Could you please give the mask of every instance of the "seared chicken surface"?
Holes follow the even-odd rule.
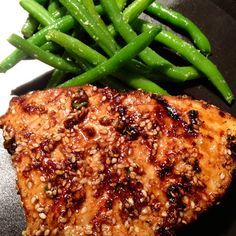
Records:
[[[236,119],[218,109],[202,101],[195,101],[187,97],[158,96],[137,91],[122,93],[106,88],[99,88],[91,86],[62,89],[52,89],[45,91],[37,91],[12,99],[8,112],[0,118],[0,122],[5,140],[4,146],[11,154],[17,174],[17,183],[27,221],[27,227],[23,235],[127,235],[148,235],[165,236],[172,235],[172,230],[197,218],[199,214],[211,206],[224,194],[232,179],[232,173],[236,167]]]

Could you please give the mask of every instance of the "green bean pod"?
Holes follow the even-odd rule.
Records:
[[[46,26],[53,23],[54,21],[54,20],[50,15],[48,11],[41,5],[35,1],[33,0],[21,0],[20,3],[20,5],[34,17],[38,22],[44,26]]]
[[[36,31],[39,25],[38,21],[35,19],[30,15],[29,15],[24,24],[22,28],[21,27],[21,32],[26,39],[32,36]]]
[[[111,56],[112,55],[118,50],[112,42],[115,40],[110,41],[112,37],[108,38],[104,35],[103,36],[103,31],[99,28],[101,27],[96,27],[95,21],[94,21],[93,17],[89,14],[87,10],[84,6],[81,1],[73,0],[59,0],[61,3],[70,13],[81,25],[101,48],[106,52],[106,54]],[[95,36],[100,34],[100,37]]]
[[[59,85],[59,84],[63,82],[63,80],[67,73],[66,71],[58,69],[54,69],[50,79],[46,87],[46,89],[51,88],[53,88]]]
[[[205,54],[210,54],[211,52],[211,46],[208,39],[207,38],[203,33],[197,26],[197,25],[187,18],[180,13],[173,10],[169,9],[157,2],[152,3],[147,9],[148,12],[167,22],[188,32],[188,33],[191,37],[195,45]]]
[[[104,22],[96,11],[95,4],[94,6],[93,0],[82,0],[83,4],[87,11],[93,19],[97,29],[98,27],[102,33],[102,35],[101,36],[98,32],[96,36],[105,42],[103,38],[105,37],[110,42],[107,46],[111,51],[112,53],[108,55],[111,56],[120,48],[112,36],[107,29],[107,27]]]
[[[21,50],[25,53],[33,58],[37,59],[53,67],[61,70],[65,70],[65,71],[78,73],[79,71],[77,67],[70,62],[67,61],[62,58],[44,50],[15,34],[13,34],[8,38],[8,42],[10,43]]]
[[[92,83],[101,78],[106,76],[107,75],[111,74],[121,67],[122,65],[133,58],[149,44],[150,44],[156,35],[159,31],[155,29],[151,29],[151,30],[145,32],[138,36],[131,42],[127,45],[118,51],[114,56],[100,64],[94,68],[60,85],[60,87],[65,87],[82,85],[83,84]]]
[[[162,30],[154,39],[159,42],[168,47],[175,49],[178,53],[180,55],[191,63],[200,71],[206,76],[222,95],[227,102],[231,103],[234,98],[233,94],[229,86],[220,72],[214,64],[198,50],[190,44],[184,41],[174,34],[166,30]],[[139,28],[142,32],[156,26],[155,25],[139,20],[139,24],[135,27]]]
[[[148,6],[152,4],[155,0],[135,0],[126,7],[123,12],[123,17],[124,21],[129,22],[131,22],[139,17],[141,13],[143,13],[144,10],[147,9]]]
[[[90,47],[85,44],[81,41],[66,34],[55,30],[50,30],[52,31],[49,31],[46,37],[47,37],[47,40],[51,40],[56,43],[65,48],[68,52],[72,52],[79,56],[80,57],[86,59],[91,65],[96,66],[100,64],[102,62],[106,60],[106,57],[96,51]]]
[[[53,19],[57,19],[64,16],[65,14],[65,10],[57,0],[54,0],[50,1],[50,2],[48,6],[48,11],[50,15],[51,15]]]
[[[47,42],[40,47],[40,48],[44,50],[45,51],[53,52],[54,53],[58,51],[59,51],[60,47],[54,43],[52,42]]]
[[[166,75],[176,81],[176,80],[181,81],[185,81],[189,79],[189,76],[192,76],[191,80],[200,77],[199,73],[195,68],[191,67],[183,68],[182,70],[177,67],[173,66],[170,62],[163,58],[150,48],[146,48],[146,49],[142,51],[139,55],[140,58],[148,65],[153,69],[160,71],[165,75]],[[137,34],[136,34],[132,28],[128,23],[124,21],[123,17],[117,6],[117,5],[114,0],[102,0],[101,2],[103,6],[110,18],[115,28],[120,34],[124,39],[127,42],[129,42],[135,38]]]
[[[34,34],[33,36],[26,40],[38,46],[42,46],[47,41],[45,36],[48,32],[48,31],[52,29],[56,29],[61,31],[66,32],[75,26],[76,24],[75,20],[71,16],[67,15],[67,16],[57,20],[53,23]],[[1,73],[5,72],[11,68],[16,64],[23,59],[25,59],[27,55],[22,51],[18,49],[14,51],[8,56],[0,62],[0,73]]]
[[[72,52],[78,56],[88,61],[91,65],[96,66],[106,61],[107,58],[95,50],[85,44],[79,40],[72,37],[64,33],[54,30],[50,30],[46,38],[55,42],[66,49],[69,53]],[[119,79],[130,87],[135,89],[139,88],[147,92],[154,92],[160,94],[166,94],[168,93],[159,86],[153,82],[145,78],[141,74],[135,73],[133,70],[132,73],[122,69],[123,70],[119,70],[112,74],[115,78]],[[112,77],[113,81],[108,81],[108,79],[102,79],[101,82],[112,87],[121,89],[119,83],[114,84],[114,80]]]

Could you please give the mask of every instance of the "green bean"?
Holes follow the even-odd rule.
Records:
[[[100,28],[101,32],[102,32],[102,36],[99,34],[96,35],[100,38],[106,37],[105,38],[110,41],[109,45],[107,45],[111,50],[111,54],[108,55],[111,56],[119,49],[119,47],[112,36],[111,35],[107,29],[106,25],[105,24],[96,11],[95,4],[94,6],[93,0],[82,0],[82,2],[88,13],[93,19],[96,26],[96,28]],[[113,45],[114,45],[114,48],[110,47]]]
[[[126,6],[127,0],[116,0],[118,6],[120,10],[124,10],[122,9]],[[95,8],[98,14],[99,13],[100,15],[104,14],[104,10],[102,6],[100,5],[96,5]]]
[[[63,47],[69,52],[71,52],[71,51],[78,55],[80,57],[85,59],[94,66],[96,66],[100,64],[102,62],[106,60],[106,57],[99,53],[95,50],[85,44],[79,40],[72,37],[68,35],[61,32],[54,30],[50,30],[52,31],[49,31],[46,37],[47,37],[47,40],[51,40],[55,42]]]
[[[48,3],[48,0],[33,0],[40,4],[44,6]]]
[[[30,15],[29,15],[23,26],[21,30],[21,32],[25,38],[28,38],[32,36],[36,31],[39,24],[37,20],[35,19]]]
[[[35,45],[15,34],[13,34],[8,38],[8,42],[10,43],[21,50],[25,53],[33,58],[37,59],[55,68],[63,70],[70,72],[78,72],[78,68],[70,62],[67,61],[60,57],[48,52],[43,50],[39,47]]]
[[[79,40],[73,37],[58,31],[53,30],[48,32],[47,39],[51,40],[57,43],[66,49],[71,55],[72,52],[72,56],[76,55],[78,57],[75,57],[77,61],[84,70],[87,71],[91,69],[93,67],[89,64],[84,62],[83,59],[87,59],[88,62],[95,66],[101,63],[106,60],[106,57],[99,53],[95,50],[91,48]],[[108,86],[115,89],[120,90],[124,90],[127,88],[114,78],[113,77],[111,81],[110,79],[112,78],[104,78],[99,82],[104,86]],[[61,72],[56,70],[53,74],[51,79],[49,82],[49,86],[52,87],[56,87],[63,78],[64,74]],[[81,61],[82,63],[84,65],[81,65]]]
[[[168,95],[168,92],[166,91],[162,88],[152,81],[147,79],[140,74],[134,74],[134,72],[128,71],[127,70],[125,71],[120,70],[116,72],[116,73],[120,80],[122,81],[130,87],[134,89],[141,89],[144,91],[151,93],[155,93],[161,95]]]
[[[161,43],[170,48],[172,48],[177,51],[179,55],[180,55],[191,63],[209,79],[222,95],[228,103],[231,103],[234,98],[232,92],[224,78],[220,72],[214,64],[206,57],[190,44],[184,41],[174,34],[166,30],[162,30],[155,38],[155,40]],[[141,30],[143,32],[151,28],[156,26],[155,25],[139,20],[138,25],[135,26]]]
[[[81,17],[84,17],[82,22],[81,23],[86,30],[87,25],[88,26],[93,26],[92,29],[92,34],[87,30],[93,38],[94,36],[100,44],[101,48],[104,45],[103,49],[106,49],[107,54],[110,56],[114,55],[119,47],[108,32],[107,31],[106,27],[102,26],[101,22],[99,22],[98,18],[96,15],[95,9],[89,9],[95,6],[90,2],[92,1],[86,1],[80,2],[80,4],[74,0],[67,1],[63,0],[61,0],[61,2],[72,13],[71,4],[72,4],[74,10],[78,9],[77,14],[81,9],[81,13],[77,20],[81,22]],[[84,12],[83,8],[85,4],[86,8],[87,12]],[[136,63],[133,59],[130,63],[135,65]],[[85,26],[84,22],[86,22]],[[92,14],[92,15],[89,14],[93,13]],[[93,21],[91,19],[92,17]]]
[[[56,20],[56,21],[35,34],[27,40],[32,43],[38,46],[42,46],[46,41],[45,35],[47,34],[49,30],[53,29],[57,29],[61,31],[65,32],[69,30],[74,27],[76,23],[72,17],[68,15],[58,20]],[[16,49],[16,50],[0,62],[0,73],[5,72],[9,69],[11,68],[21,60],[26,58],[26,54],[22,51],[18,49]]]
[[[138,18],[141,13],[151,4],[156,0],[136,0],[127,6],[123,12],[123,17],[124,21],[128,22],[132,22],[134,19]]]
[[[108,55],[113,55],[116,51],[117,49],[110,39],[113,37],[108,38],[104,35],[103,34],[102,30],[98,27],[97,28],[93,18],[87,11],[87,10],[84,6],[81,1],[73,0],[59,0],[61,3],[70,13],[82,26],[104,51]],[[96,35],[100,35],[100,37],[94,36]]]
[[[35,1],[33,0],[21,0],[20,3],[20,5],[34,17],[38,22],[44,26],[46,26],[54,22],[54,20],[50,15],[46,9],[41,5]]]
[[[55,30],[52,38],[48,38],[49,40],[53,39],[53,37],[57,39],[63,39],[61,43],[58,43],[62,46],[65,46],[70,54],[72,53],[72,56],[75,57],[77,64],[79,64],[81,68],[85,70],[86,71],[91,70],[92,66],[84,60],[84,56],[82,53],[82,55],[78,53],[78,50],[74,51],[74,48],[78,49],[79,48],[75,46],[81,46],[81,43],[87,47],[89,47],[88,46],[79,41],[79,40],[65,34]],[[61,83],[66,75],[66,73],[67,72],[56,69],[53,72],[52,76],[46,88],[50,88],[55,87]],[[115,89],[120,90],[124,90],[127,88],[126,87],[114,78],[103,78],[99,82],[104,86],[108,86]],[[93,49],[90,50],[92,50],[106,60],[106,58]],[[63,53],[63,58],[65,58],[67,53]],[[48,33],[48,35],[52,35],[53,31]],[[90,52],[90,54],[86,56],[87,58],[92,55],[91,54]],[[68,44],[73,45],[72,47],[68,47]],[[79,57],[82,56],[82,58]]]
[[[52,88],[57,86],[61,83],[62,83],[65,76],[66,76],[67,72],[62,70],[56,69],[54,69],[51,77],[46,87],[46,89],[48,88]]]
[[[107,75],[111,74],[121,67],[121,66],[132,58],[145,48],[147,45],[151,43],[153,39],[159,31],[150,29],[152,30],[146,31],[145,32],[138,36],[131,42],[127,45],[121,49],[112,57],[106,61],[105,61],[94,68],[82,74],[67,81],[61,85],[59,86],[62,87],[75,86],[84,84],[88,83],[92,83],[101,78],[106,76]]]
[[[190,79],[198,78],[200,76],[198,72],[195,68],[191,67],[183,68],[184,69],[173,66],[170,62],[163,58],[150,48],[146,48],[146,49],[142,51],[139,55],[140,58],[148,65],[153,69],[156,69],[174,80],[186,81],[190,77],[188,76],[192,76],[194,77]],[[102,0],[101,2],[104,8],[108,14],[115,28],[121,35],[125,40],[127,42],[129,42],[136,37],[137,34],[133,31],[132,27],[126,22],[123,19],[122,15],[119,10],[114,0]],[[189,73],[184,73],[187,71]]]
[[[60,47],[54,43],[52,42],[47,42],[40,47],[40,48],[44,50],[45,51],[53,52],[54,53],[58,51],[59,51]]]
[[[47,39],[51,40],[57,43],[61,46],[65,48],[68,52],[72,52],[74,53],[80,57],[88,61],[91,65],[96,66],[106,61],[108,59],[107,58],[95,50],[91,48],[79,40],[59,31],[52,30],[48,32]],[[136,89],[139,88],[143,89],[144,91],[151,92],[166,94],[166,92],[153,82],[143,77],[143,76],[132,71],[132,73],[121,70],[114,72],[113,76],[127,84],[129,86]],[[113,80],[112,82],[109,82],[109,85],[114,88],[116,88],[120,87],[119,84],[114,84]],[[108,79],[106,79],[106,83],[108,86]],[[91,69],[91,66],[90,68],[87,69]],[[102,82],[104,82],[103,79]]]
[[[61,6],[57,0],[51,0],[48,6],[48,11],[51,16],[55,19],[57,19],[64,16],[65,14],[65,9]]]
[[[190,66],[180,67],[175,66],[171,63],[156,53],[155,54],[155,63],[159,63],[160,67],[157,69],[162,72],[162,74],[168,77],[171,81],[176,82],[182,82],[199,78],[201,76],[199,72],[194,68]],[[147,4],[147,0],[136,0],[124,10],[123,19],[127,19],[127,22],[131,22],[135,20],[135,17],[140,13],[146,8]],[[117,34],[113,25],[109,25],[108,28],[109,32],[114,36]],[[135,10],[135,15],[133,12],[134,8]],[[139,13],[138,11],[137,9],[139,9]]]
[[[120,10],[123,10],[125,7],[127,3],[127,0],[116,0],[116,2]]]
[[[211,52],[211,46],[207,38],[197,26],[190,20],[184,16],[180,13],[162,6],[160,3],[156,2],[152,4],[147,8],[148,12],[173,25],[182,29],[183,30],[187,31],[188,33],[191,37],[195,45],[205,54],[210,54]]]
[[[32,36],[36,31],[39,25],[39,23],[33,16],[29,15],[21,30],[21,31],[25,38],[28,38]],[[43,6],[45,6],[47,2],[47,0],[33,0],[35,1]]]

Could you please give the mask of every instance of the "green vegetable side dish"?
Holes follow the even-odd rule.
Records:
[[[195,24],[190,20],[178,12],[174,11],[163,6],[160,3],[156,2],[152,4],[147,8],[148,12],[167,22],[188,32],[192,39],[195,45],[205,54],[210,54],[211,52],[211,46],[207,38]]]
[[[150,44],[159,31],[159,29],[152,29],[150,30],[145,32],[138,36],[132,41],[124,47],[112,57],[109,59],[100,64],[96,67],[82,74],[67,81],[58,87],[65,87],[83,85],[83,84],[92,83],[101,78],[114,72],[118,69],[124,64],[134,57]]]
[[[23,37],[13,34],[7,40],[17,48],[0,63],[0,73],[6,72],[20,61],[28,57],[37,59],[53,67],[52,75],[46,88],[76,86],[88,83],[94,83],[122,90],[133,89],[141,89],[145,91],[162,95],[168,95],[167,91],[158,85],[156,81],[163,81],[163,86],[167,83],[178,83],[178,87],[187,80],[195,80],[204,76],[213,84],[228,104],[234,100],[234,96],[228,84],[215,64],[207,58],[212,49],[208,39],[196,24],[182,14],[165,6],[154,0],[102,0],[98,1],[88,0],[20,0],[20,4],[28,13],[28,17],[21,29]],[[192,41],[193,45],[171,32],[162,27],[161,23],[154,24],[139,18],[142,13],[148,14],[156,19],[179,28],[186,32]],[[184,59],[186,64],[182,66],[177,66],[159,54],[152,47],[155,42],[166,47]],[[87,104],[74,104],[79,108]]]

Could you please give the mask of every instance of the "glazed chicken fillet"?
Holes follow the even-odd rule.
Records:
[[[17,183],[28,225],[22,235],[116,235],[149,235],[163,236],[171,235],[175,228],[193,221],[204,211],[214,204],[224,194],[232,180],[232,174],[236,166],[236,119],[206,102],[193,100],[188,97],[161,96],[135,91],[122,93],[106,88],[99,88],[91,86],[37,91],[12,99],[7,113],[0,118],[0,122],[5,140],[4,145],[11,155],[17,175]]]

